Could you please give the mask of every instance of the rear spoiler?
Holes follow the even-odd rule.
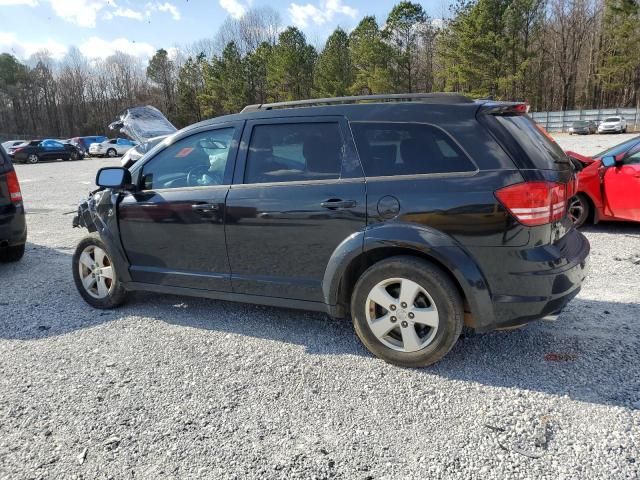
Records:
[[[524,102],[513,102],[491,101],[484,101],[480,103],[480,111],[484,113],[495,115],[519,115],[528,114],[530,107],[529,103]]]

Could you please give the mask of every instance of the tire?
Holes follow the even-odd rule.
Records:
[[[446,273],[433,264],[422,259],[409,256],[398,256],[380,261],[366,270],[357,281],[351,299],[351,314],[355,332],[362,343],[372,354],[390,363],[404,367],[418,368],[433,364],[449,352],[460,336],[463,324],[463,303],[457,288]],[[379,325],[377,335],[371,327],[375,323]],[[389,306],[381,306],[385,301],[390,302]],[[405,303],[401,302],[400,295],[406,299]],[[413,305],[408,303],[413,297]]]
[[[69,160],[75,161],[79,160],[79,156],[78,152],[74,152],[76,151],[70,153]]]
[[[0,253],[0,261],[5,262],[16,262],[22,259],[24,255],[25,251],[25,246],[23,243],[22,245],[7,247],[2,251]]]
[[[95,308],[104,309],[109,309],[117,307],[126,301],[127,293],[119,280],[113,263],[105,245],[98,237],[88,236],[80,241],[73,256],[72,262],[73,278],[79,293],[87,303]],[[99,269],[96,275],[96,267]],[[96,277],[90,277],[93,273]],[[83,278],[87,286],[83,282]]]
[[[25,163],[31,164],[35,164],[39,162],[39,158],[37,154],[33,153],[35,154],[29,154],[26,160],[25,159]]]
[[[568,201],[568,214],[575,228],[581,227],[588,219],[591,213],[591,207],[585,195],[581,194],[577,194]]]
[[[108,149],[106,153],[107,157],[112,158],[116,157],[117,155],[117,151],[114,149]]]

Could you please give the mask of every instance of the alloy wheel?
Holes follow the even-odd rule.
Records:
[[[115,150],[111,149],[110,148],[107,152],[108,157],[114,158],[117,154]]]
[[[437,332],[439,324],[439,313],[434,301],[427,291],[417,283],[405,278],[390,278],[380,282],[372,288],[367,297],[365,312],[369,328],[381,343],[394,350],[402,352],[415,352],[428,346],[433,340]]]
[[[89,295],[97,299],[104,299],[110,294],[115,285],[114,271],[110,259],[104,250],[95,245],[90,245],[85,248],[81,254],[79,259],[78,266],[81,280],[84,288]]]
[[[27,163],[32,164],[34,164],[38,162],[39,160],[38,156],[35,154],[30,154],[27,159]]]
[[[570,219],[574,225],[579,226],[584,222],[585,210],[585,206],[583,200],[579,196],[575,196],[570,199],[568,209],[568,214]]]

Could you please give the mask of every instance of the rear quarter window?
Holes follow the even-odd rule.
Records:
[[[553,140],[551,136],[526,115],[498,115],[496,117],[498,121],[507,131],[524,151],[524,152],[536,168],[548,170],[560,170],[562,165],[568,165],[569,161],[566,155],[559,145]]]
[[[416,123],[402,123],[352,122],[351,127],[366,177],[466,172],[475,172],[477,168],[460,147],[442,130],[432,125]]]

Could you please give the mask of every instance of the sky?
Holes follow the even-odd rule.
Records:
[[[294,25],[301,29],[313,45],[320,46],[337,25],[349,32],[364,15],[375,15],[381,25],[396,1],[390,0],[0,0],[0,53],[9,52],[24,60],[35,52],[45,49],[55,58],[62,58],[70,46],[77,46],[84,55],[90,58],[104,58],[119,50],[147,59],[159,48],[169,49],[190,44],[201,39],[214,37],[219,27],[228,16],[239,18],[248,8],[269,6],[279,12],[284,25]],[[419,1],[432,18],[442,18],[449,0],[423,0]]]

